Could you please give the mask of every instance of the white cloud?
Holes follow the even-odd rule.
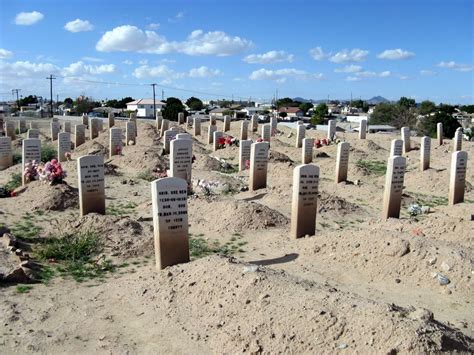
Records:
[[[0,59],[7,59],[12,57],[13,56],[13,52],[10,51],[2,48],[0,48]]]
[[[410,52],[399,48],[397,49],[388,49],[377,55],[377,58],[381,59],[396,60],[408,59],[414,57],[416,53]]]
[[[474,68],[473,66],[466,64],[456,63],[455,61],[451,61],[447,62],[443,61],[436,65],[439,67],[452,69],[458,71],[465,72],[469,72],[473,70]]]
[[[103,62],[104,60],[100,58],[85,56],[80,59],[84,61],[95,62]]]
[[[424,76],[435,76],[438,74],[434,71],[430,70],[420,70],[420,74]]]
[[[152,23],[148,24],[147,28],[151,30],[154,30],[159,28],[160,27],[160,23]]]
[[[273,50],[262,54],[252,54],[247,56],[242,60],[251,64],[267,64],[281,62],[292,62],[294,57],[292,54],[289,54],[282,50],[278,51]]]
[[[92,65],[88,65],[81,61],[77,61],[79,62],[72,63],[68,66],[63,69],[64,75],[74,76],[106,74],[114,73],[116,71],[116,67],[114,64]]]
[[[15,24],[20,25],[32,25],[40,21],[44,18],[43,14],[37,11],[33,11],[31,12],[21,12],[16,15],[15,20]]]
[[[312,80],[310,79],[318,80],[323,79],[323,74],[319,73],[309,73],[303,70],[299,70],[294,68],[289,68],[274,70],[262,69],[257,70],[252,72],[248,79],[253,80],[274,80],[281,83],[285,81],[289,78],[303,80]]]
[[[342,68],[336,68],[334,71],[338,73],[353,73],[360,72],[362,69],[362,67],[357,65],[351,65],[348,65]]]
[[[322,60],[326,59],[332,54],[328,53],[326,54],[320,46],[310,49],[310,54],[313,58],[314,59],[319,61]]]
[[[133,62],[129,60],[125,60],[121,63],[128,65],[132,65],[133,63]]]
[[[217,76],[221,74],[220,70],[216,69],[211,69],[205,66],[202,66],[198,68],[192,68],[189,72],[189,77],[194,78],[202,78],[213,77]]]
[[[344,80],[348,81],[352,81],[354,82],[363,80],[359,77],[349,76]]]
[[[88,20],[86,20],[77,19],[66,23],[64,27],[67,31],[75,33],[79,32],[92,31],[94,27]]]
[[[170,18],[169,17],[168,21],[174,23],[178,22],[182,20],[183,17],[184,19],[184,13],[185,12],[181,11],[179,12],[174,16],[176,17]]]
[[[356,76],[361,78],[365,78],[376,77],[377,75],[377,73],[372,71],[361,71],[363,72],[359,72],[355,73]]]
[[[368,55],[369,51],[356,48],[357,49],[347,50],[349,49],[344,49],[331,56],[330,56],[329,60],[336,63],[349,62],[357,62],[364,61]]]
[[[2,76],[11,77],[30,77],[39,74],[43,75],[44,74],[56,73],[59,68],[54,65],[50,63],[35,63],[27,61],[17,61],[12,63],[0,62],[0,71],[2,74]]]
[[[388,71],[377,72],[379,73],[372,71],[363,71],[355,72],[354,75],[346,77],[345,81],[360,81],[364,79],[370,78],[374,78],[378,77],[380,78],[384,78],[392,76],[392,72],[387,70]]]
[[[226,56],[236,54],[244,51],[252,47],[252,42],[237,36],[232,37],[221,31],[214,31],[205,33],[201,30],[195,30],[183,41],[169,41],[163,36],[159,35],[153,31],[144,31],[134,26],[128,25],[123,25],[106,32],[96,44],[96,50],[105,52],[124,51],[133,51],[143,53],[165,54],[174,52],[192,55],[207,55]]]
[[[411,79],[411,77],[404,75],[399,75],[399,79],[402,80],[407,80]]]
[[[377,75],[380,77],[390,77],[392,73],[390,72],[392,71],[385,71],[381,72]]]

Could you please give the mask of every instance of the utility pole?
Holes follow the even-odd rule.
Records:
[[[19,99],[19,91],[21,91],[21,89],[12,89],[12,95],[16,94],[17,100],[17,107],[18,111],[20,110]]]
[[[162,101],[164,101],[164,91],[162,88]]]
[[[51,73],[50,76],[45,79],[50,80],[50,117],[53,118],[53,102],[52,85],[52,80],[55,79],[56,79]]]
[[[150,85],[153,87],[153,117],[156,117],[156,108],[155,91],[155,86],[158,84],[154,83]]]

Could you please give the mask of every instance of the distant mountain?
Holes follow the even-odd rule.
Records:
[[[383,97],[379,96],[375,96],[368,100],[367,101],[368,104],[374,105],[382,103],[386,103],[391,102]]]
[[[313,101],[311,100],[305,99],[300,97],[297,97],[293,98],[293,101],[297,101],[303,103],[309,103]]]
[[[368,100],[364,100],[369,104],[374,105],[381,103],[386,103],[391,102],[385,98],[381,96],[375,96]],[[325,103],[327,102],[327,99],[320,99],[316,100],[312,99],[307,99],[300,97],[296,97],[292,99],[295,101],[302,102],[302,103],[309,102],[314,104]],[[351,101],[348,99],[346,100],[338,100],[341,102],[345,102],[349,103]]]

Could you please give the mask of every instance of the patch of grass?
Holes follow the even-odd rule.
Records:
[[[362,160],[358,160],[355,164],[357,167],[365,171],[369,174],[371,174],[379,176],[385,175],[386,169],[386,162],[384,161],[374,161]]]
[[[54,147],[54,146],[47,144],[43,144],[41,148],[41,161],[44,163],[48,162],[57,157],[57,153],[55,148]]]
[[[33,287],[34,286],[26,285],[17,285],[16,289],[17,293],[28,293]]]
[[[22,184],[22,177],[20,173],[15,173],[11,175],[9,180],[4,186],[4,188],[8,191],[12,191],[21,186]]]
[[[48,266],[42,266],[41,270],[38,275],[38,279],[43,283],[46,285],[48,285],[50,280],[54,277],[55,273],[54,269]]]
[[[243,237],[239,235],[232,236],[229,241],[222,245],[218,240],[211,241],[204,239],[204,235],[201,234],[194,236],[191,233],[189,236],[189,245],[191,258],[194,259],[201,258],[209,255],[216,254],[229,256],[234,254],[238,252],[242,253],[246,251],[240,248],[248,243],[244,241],[238,241]]]
[[[437,206],[447,206],[448,204],[448,198],[443,196],[439,196],[427,195],[419,193],[413,192],[408,192],[408,194],[412,196],[415,200],[414,202],[422,206],[436,207]]]
[[[121,216],[130,215],[137,206],[134,202],[129,202],[125,204],[124,203],[110,204],[106,209],[106,214],[108,215],[112,215]]]
[[[226,174],[232,174],[238,172],[238,166],[233,164],[227,163],[223,164],[220,165],[219,171]]]
[[[22,154],[18,152],[14,152],[12,155],[13,161],[13,165],[20,164],[22,161]]]
[[[322,228],[329,228],[330,226],[330,224],[323,222],[321,222],[319,223]]]
[[[17,238],[21,240],[32,241],[36,239],[38,235],[42,228],[34,224],[31,219],[33,219],[28,215],[23,217],[22,221],[12,226],[11,230],[13,235]]]
[[[150,182],[151,182],[157,179],[156,174],[155,176],[151,170],[146,170],[137,174],[136,177],[138,179],[144,180]]]

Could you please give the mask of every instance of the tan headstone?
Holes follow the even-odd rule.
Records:
[[[403,154],[407,154],[411,149],[410,135],[410,131],[409,127],[402,127],[401,130],[401,136],[403,143]]]
[[[306,127],[303,125],[297,125],[296,128],[297,133],[296,134],[296,148],[301,148],[302,146],[302,142],[305,137]]]
[[[444,132],[443,131],[443,124],[440,122],[438,122],[437,125],[437,137],[438,145],[443,145]]]
[[[267,187],[267,172],[268,162],[269,142],[258,142],[251,145],[250,165],[249,180],[249,190],[254,191],[263,188]]]
[[[85,125],[81,124],[77,124],[79,125],[75,125],[74,132],[74,139],[75,148],[85,143]]]
[[[335,138],[336,132],[336,121],[334,120],[329,120],[328,123],[328,129],[327,138],[330,142],[331,141]]]
[[[90,118],[89,125],[89,139],[92,140],[98,137],[99,135],[99,120],[96,118]]]
[[[137,114],[134,112],[133,111],[130,115],[129,120],[127,121],[132,122],[133,122],[135,130],[135,137],[137,137],[138,133],[137,118]]]
[[[162,115],[163,114],[159,111],[156,112],[156,118],[155,116],[156,122],[156,129],[159,130],[161,129],[163,119]]]
[[[403,141],[400,139],[393,139],[391,142],[390,157],[398,156],[402,156],[403,154]]]
[[[430,137],[425,136],[421,138],[420,157],[420,167],[421,171],[423,171],[429,169],[430,165],[430,153],[431,141]]]
[[[366,119],[362,119],[360,122],[359,133],[359,139],[366,139],[367,127],[367,121]]]
[[[40,138],[39,134],[39,130],[37,129],[29,129],[27,133],[27,138],[32,139],[38,139]]]
[[[216,116],[214,115],[210,115],[209,118],[210,125],[216,125]]]
[[[31,123],[30,121],[30,129],[39,129],[39,127],[38,122],[36,122],[32,121]]]
[[[208,127],[208,144],[213,144],[214,140],[213,137],[214,137],[213,133],[217,131],[217,126],[215,125],[211,125],[209,126]]]
[[[270,143],[271,135],[271,125],[269,124],[265,124],[263,125],[262,126],[262,138],[264,142],[266,142]]]
[[[271,132],[271,136],[275,136],[277,132],[277,125],[278,121],[277,117],[273,116],[270,119]]]
[[[24,139],[22,143],[22,183],[24,186],[27,182],[23,173],[25,170],[25,165],[30,162],[34,161],[41,162],[41,143],[40,139]]]
[[[295,167],[293,174],[293,190],[292,199],[291,222],[291,238],[300,238],[309,235],[315,235],[316,227],[317,201],[319,178],[319,167],[311,164],[306,164]]]
[[[127,121],[126,124],[126,135],[125,133],[126,140],[126,144],[127,146],[136,144],[136,134],[135,130],[136,128],[136,124],[133,120],[131,121]]]
[[[246,169],[246,161],[250,162],[250,154],[252,141],[250,140],[241,140],[239,143],[239,171],[242,171]]]
[[[192,173],[192,159],[193,155],[192,146],[193,143],[191,139],[184,138],[178,138],[171,141],[170,144],[170,172],[172,177],[180,178],[186,180],[189,187],[191,183]]]
[[[184,123],[184,114],[183,112],[179,112],[178,115],[178,124],[180,125]]]
[[[466,173],[468,156],[467,152],[463,151],[457,151],[452,153],[450,175],[449,194],[448,199],[449,205],[453,205],[464,201],[465,186],[466,180]]]
[[[115,119],[114,114],[113,112],[109,112],[108,115],[108,128],[109,130],[113,127],[115,126]]]
[[[21,118],[20,118],[18,122],[18,130],[20,134],[25,133],[27,130],[26,120]]]
[[[249,121],[245,120],[241,121],[240,139],[241,141],[243,140],[247,140],[248,138],[248,127]]]
[[[253,116],[252,114],[251,123],[251,128],[252,132],[257,132],[258,130],[258,116],[259,115],[255,114]]]
[[[70,153],[71,151],[71,134],[67,132],[60,132],[58,135],[58,161],[60,162],[67,161],[67,159],[65,155],[65,153]]]
[[[163,138],[164,140],[164,153],[167,154],[170,152],[170,142],[175,139],[177,134],[180,133],[176,130],[170,129],[166,131],[165,130]]]
[[[171,177],[156,180],[151,183],[154,233],[156,264],[158,269],[164,269],[165,267],[187,262],[190,260],[189,252],[188,231],[187,192],[187,180]]]
[[[463,133],[461,128],[458,128],[455,132],[455,134],[453,140],[453,152],[460,151],[462,150],[462,143]]]
[[[109,129],[109,157],[112,158],[112,156],[117,155],[121,155],[121,154],[123,147],[122,133],[122,129],[118,127],[114,127]]]
[[[60,123],[57,121],[51,121],[50,124],[50,132],[51,140],[54,141],[58,139],[58,135],[60,131]]]
[[[65,121],[63,125],[63,131],[68,133],[72,133],[71,130],[71,122],[69,121]]]
[[[225,117],[224,115],[223,122],[223,132],[226,132],[230,130],[231,122],[231,117],[227,115]]]
[[[305,138],[303,139],[302,148],[302,163],[304,164],[308,164],[312,162],[313,160],[313,155],[314,139],[312,138]]]
[[[382,214],[382,219],[395,218],[399,218],[400,212],[402,192],[403,193],[404,176],[406,164],[406,158],[401,156],[395,156],[388,159],[384,192]]]
[[[89,126],[89,120],[88,115],[84,113],[82,116],[82,123],[87,129]]]
[[[10,137],[12,141],[16,139],[16,135],[15,130],[16,132],[15,126],[15,122],[10,120],[7,120],[5,123],[5,128],[6,136]]]
[[[213,150],[214,152],[218,150],[219,148],[219,139],[224,136],[224,133],[220,131],[217,131],[213,132]]]
[[[167,119],[163,119],[162,122],[160,134],[160,137],[163,137],[165,132],[169,129],[169,121]]]
[[[0,171],[4,170],[13,165],[13,158],[12,151],[11,138],[9,137],[0,137]]]
[[[349,142],[342,142],[338,144],[337,150],[336,169],[336,174],[335,178],[336,184],[347,180],[347,175],[349,158],[350,146]]]
[[[81,217],[90,213],[105,214],[105,192],[104,169],[104,160],[102,155],[89,155],[80,157],[77,161],[80,213]]]
[[[194,117],[193,120],[193,132],[194,136],[200,136],[201,134],[201,118],[199,117]]]

